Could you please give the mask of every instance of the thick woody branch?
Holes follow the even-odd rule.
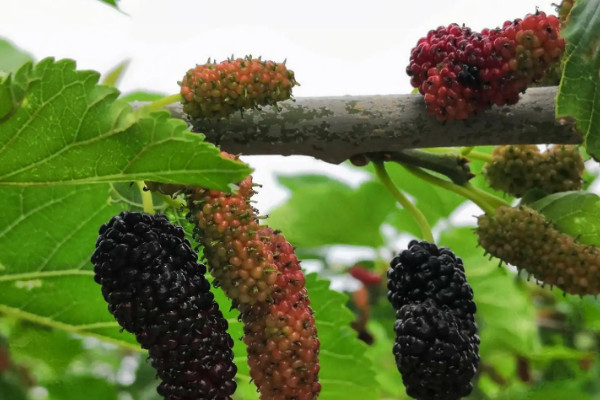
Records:
[[[494,107],[464,121],[451,121],[441,122],[426,113],[422,96],[418,94],[403,95],[301,98],[281,103],[279,111],[269,106],[261,110],[252,110],[220,120],[192,120],[193,130],[205,134],[208,141],[220,145],[222,149],[232,153],[242,153],[248,155],[268,154],[291,155],[307,155],[333,163],[340,163],[354,155],[362,153],[395,152],[415,148],[509,144],[542,144],[549,143],[572,144],[581,142],[581,136],[575,131],[572,123],[567,121],[556,122],[554,114],[557,87],[529,88],[518,104],[508,107]],[[170,108],[175,117],[185,118],[179,104]]]

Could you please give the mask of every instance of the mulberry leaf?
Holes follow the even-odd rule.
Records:
[[[0,82],[0,99],[11,99],[12,107],[0,110],[0,185],[19,186],[40,185],[76,184],[140,180],[144,179],[170,183],[192,184],[228,191],[228,184],[239,181],[249,173],[249,168],[241,163],[222,158],[214,145],[203,141],[202,135],[189,133],[186,122],[170,118],[168,112],[134,112],[127,102],[117,99],[119,93],[116,89],[98,84],[99,74],[92,71],[76,71],[74,61],[45,59],[35,65],[26,64],[14,74]]]

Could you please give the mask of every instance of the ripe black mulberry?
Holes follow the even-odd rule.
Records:
[[[167,400],[229,400],[237,387],[234,379],[237,369],[233,361],[233,340],[227,332],[228,324],[219,309],[204,275],[206,271],[204,265],[197,263],[197,255],[192,249],[181,227],[173,226],[164,215],[152,215],[135,212],[122,212],[100,228],[95,251],[91,258],[94,265],[95,281],[100,284],[110,312],[124,329],[134,334],[143,348],[148,349],[150,361],[162,381],[156,390]]]
[[[455,400],[468,395],[472,390],[471,380],[475,374],[479,363],[478,349],[480,341],[474,319],[476,308],[473,298],[473,292],[466,279],[462,262],[452,251],[446,248],[438,248],[435,244],[415,241],[409,242],[409,247],[392,260],[391,267],[388,271],[388,298],[396,310],[397,320],[395,324],[396,340],[393,351],[398,369],[402,376],[408,395],[420,400]]]

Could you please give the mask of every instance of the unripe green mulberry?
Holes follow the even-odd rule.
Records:
[[[225,117],[239,110],[255,108],[268,105],[274,105],[279,101],[290,99],[293,87],[298,84],[295,79],[293,71],[287,69],[284,63],[254,59],[249,56],[245,58],[229,59],[218,64],[209,62],[203,65],[199,65],[187,72],[181,83],[181,93],[184,112],[194,118],[216,118]]]
[[[490,254],[505,262],[513,265],[520,270],[524,269],[542,283],[557,287],[568,293],[579,295],[595,295],[600,294],[600,250],[595,246],[577,243],[574,237],[556,230],[552,223],[541,214],[525,205],[515,208],[501,206],[496,211],[495,216],[485,215],[479,218],[477,232],[479,244]]]
[[[577,147],[568,145],[554,145],[548,151],[541,153],[536,145],[504,145],[495,147],[492,153],[493,160],[485,164],[482,171],[492,188],[503,191],[516,197],[521,197],[528,191],[535,188],[540,189],[550,194],[563,191],[578,190],[582,187],[582,175],[584,171],[584,164],[583,159]]]

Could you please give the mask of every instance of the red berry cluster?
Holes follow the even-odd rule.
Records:
[[[293,71],[287,69],[284,63],[276,63],[272,61],[263,61],[249,56],[245,58],[229,59],[218,64],[209,62],[203,65],[198,65],[187,72],[180,84],[183,107],[183,111],[192,117],[199,118],[218,118],[227,116],[239,110],[254,108],[267,105],[274,105],[278,102],[291,98],[292,88],[298,84],[295,79]]]
[[[441,120],[465,119],[476,111],[485,109],[494,104],[499,106],[517,103],[520,94],[532,83],[542,78],[546,70],[559,60],[566,44],[559,34],[560,27],[558,18],[552,15],[548,16],[542,11],[524,18],[505,22],[502,29],[485,29],[477,33],[466,27],[454,24],[430,31],[426,37],[421,39],[411,53],[407,74],[412,77],[411,82],[424,96],[428,112]]]
[[[196,225],[195,237],[202,244],[211,273],[215,278],[214,285],[220,285],[240,311],[244,327],[244,341],[247,345],[250,374],[264,400],[315,400],[321,388],[318,378],[319,367],[318,358],[320,342],[317,336],[314,318],[305,286],[305,279],[293,248],[285,239],[283,235],[265,226],[258,226],[257,211],[250,206],[250,198],[254,193],[252,179],[248,176],[232,194],[211,190],[153,183],[147,183],[149,188],[170,194],[180,191],[185,191],[190,211],[188,219]],[[222,153],[226,158],[232,156]]]

